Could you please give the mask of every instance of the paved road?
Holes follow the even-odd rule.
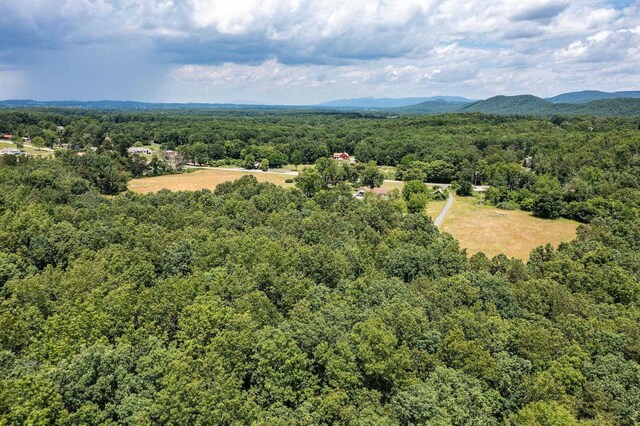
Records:
[[[443,209],[435,220],[434,225],[439,228],[444,218],[448,212],[454,200],[453,195],[449,193],[447,201]]]

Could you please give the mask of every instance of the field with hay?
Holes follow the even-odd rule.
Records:
[[[291,183],[286,183],[285,180],[295,177],[289,174],[235,171],[219,169],[202,169],[184,173],[151,177],[147,177],[131,180],[128,186],[129,190],[138,193],[153,193],[165,189],[173,191],[193,191],[205,189],[214,190],[217,185],[221,183],[238,179],[245,175],[254,175],[259,182],[268,182],[286,187],[294,185]]]
[[[550,220],[534,217],[531,213],[518,210],[510,211],[497,209],[493,207],[478,204],[478,197],[455,197],[454,203],[442,223],[441,230],[454,236],[460,243],[461,247],[466,248],[470,255],[482,251],[490,258],[500,253],[523,260],[527,260],[532,249],[538,246],[549,243],[555,246],[564,241],[571,241],[576,235],[577,222],[565,219]],[[443,201],[430,203],[427,208],[427,213],[434,219],[445,205]]]

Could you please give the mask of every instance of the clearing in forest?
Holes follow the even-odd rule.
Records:
[[[259,172],[251,172],[209,169],[204,169],[191,172],[151,177],[147,177],[131,180],[128,185],[129,190],[139,193],[151,193],[166,189],[173,191],[193,191],[205,189],[214,190],[217,185],[224,182],[236,180],[245,175],[254,175],[259,182],[270,182],[277,185],[286,186],[293,186],[292,182],[289,184],[285,183],[285,179],[291,179],[292,175],[284,174]]]
[[[502,210],[492,207],[478,204],[478,197],[455,197],[454,203],[445,217],[440,228],[443,231],[449,233],[460,242],[461,247],[467,249],[469,255],[482,251],[490,258],[500,253],[523,260],[528,260],[530,252],[535,247],[549,243],[557,247],[561,242],[573,240],[576,234],[577,222],[566,219],[547,220],[535,217],[529,212],[517,210],[512,211]],[[437,217],[446,202],[430,202],[426,212],[433,218]]]

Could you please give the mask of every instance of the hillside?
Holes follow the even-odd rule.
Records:
[[[546,98],[547,101],[554,103],[585,103],[597,100],[627,98],[640,98],[640,91],[630,91],[608,92],[593,90],[585,90],[587,91],[572,92],[561,94],[550,98]]]
[[[629,116],[640,115],[640,99],[632,99],[628,98],[599,100],[580,104],[564,104],[552,103],[531,95],[520,95],[518,96],[498,96],[464,106],[457,111],[462,112],[478,112],[490,114],[547,116],[552,115],[583,115],[606,116]]]
[[[434,96],[430,97],[419,97],[397,98],[379,98],[369,97],[349,99],[343,99],[326,102],[319,104],[317,106],[340,108],[372,108],[379,109],[394,108],[409,107],[409,106],[438,101],[456,103],[466,103],[473,102],[473,100],[458,96]]]
[[[531,95],[519,95],[517,96],[497,96],[481,101],[476,102],[462,107],[460,112],[478,112],[500,114],[529,114],[534,115],[545,114],[549,108],[550,104],[542,99]]]
[[[443,100],[435,100],[421,103],[416,105],[410,105],[401,109],[408,112],[416,112],[432,114],[446,113],[459,112],[461,108],[469,104],[469,102],[450,102]]]

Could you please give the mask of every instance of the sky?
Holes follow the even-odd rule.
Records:
[[[576,90],[640,90],[640,0],[223,0],[0,0],[0,99],[71,100],[134,100],[152,102],[243,102],[281,104],[312,104],[340,98],[457,95],[477,99],[498,95],[532,94],[543,97]]]

